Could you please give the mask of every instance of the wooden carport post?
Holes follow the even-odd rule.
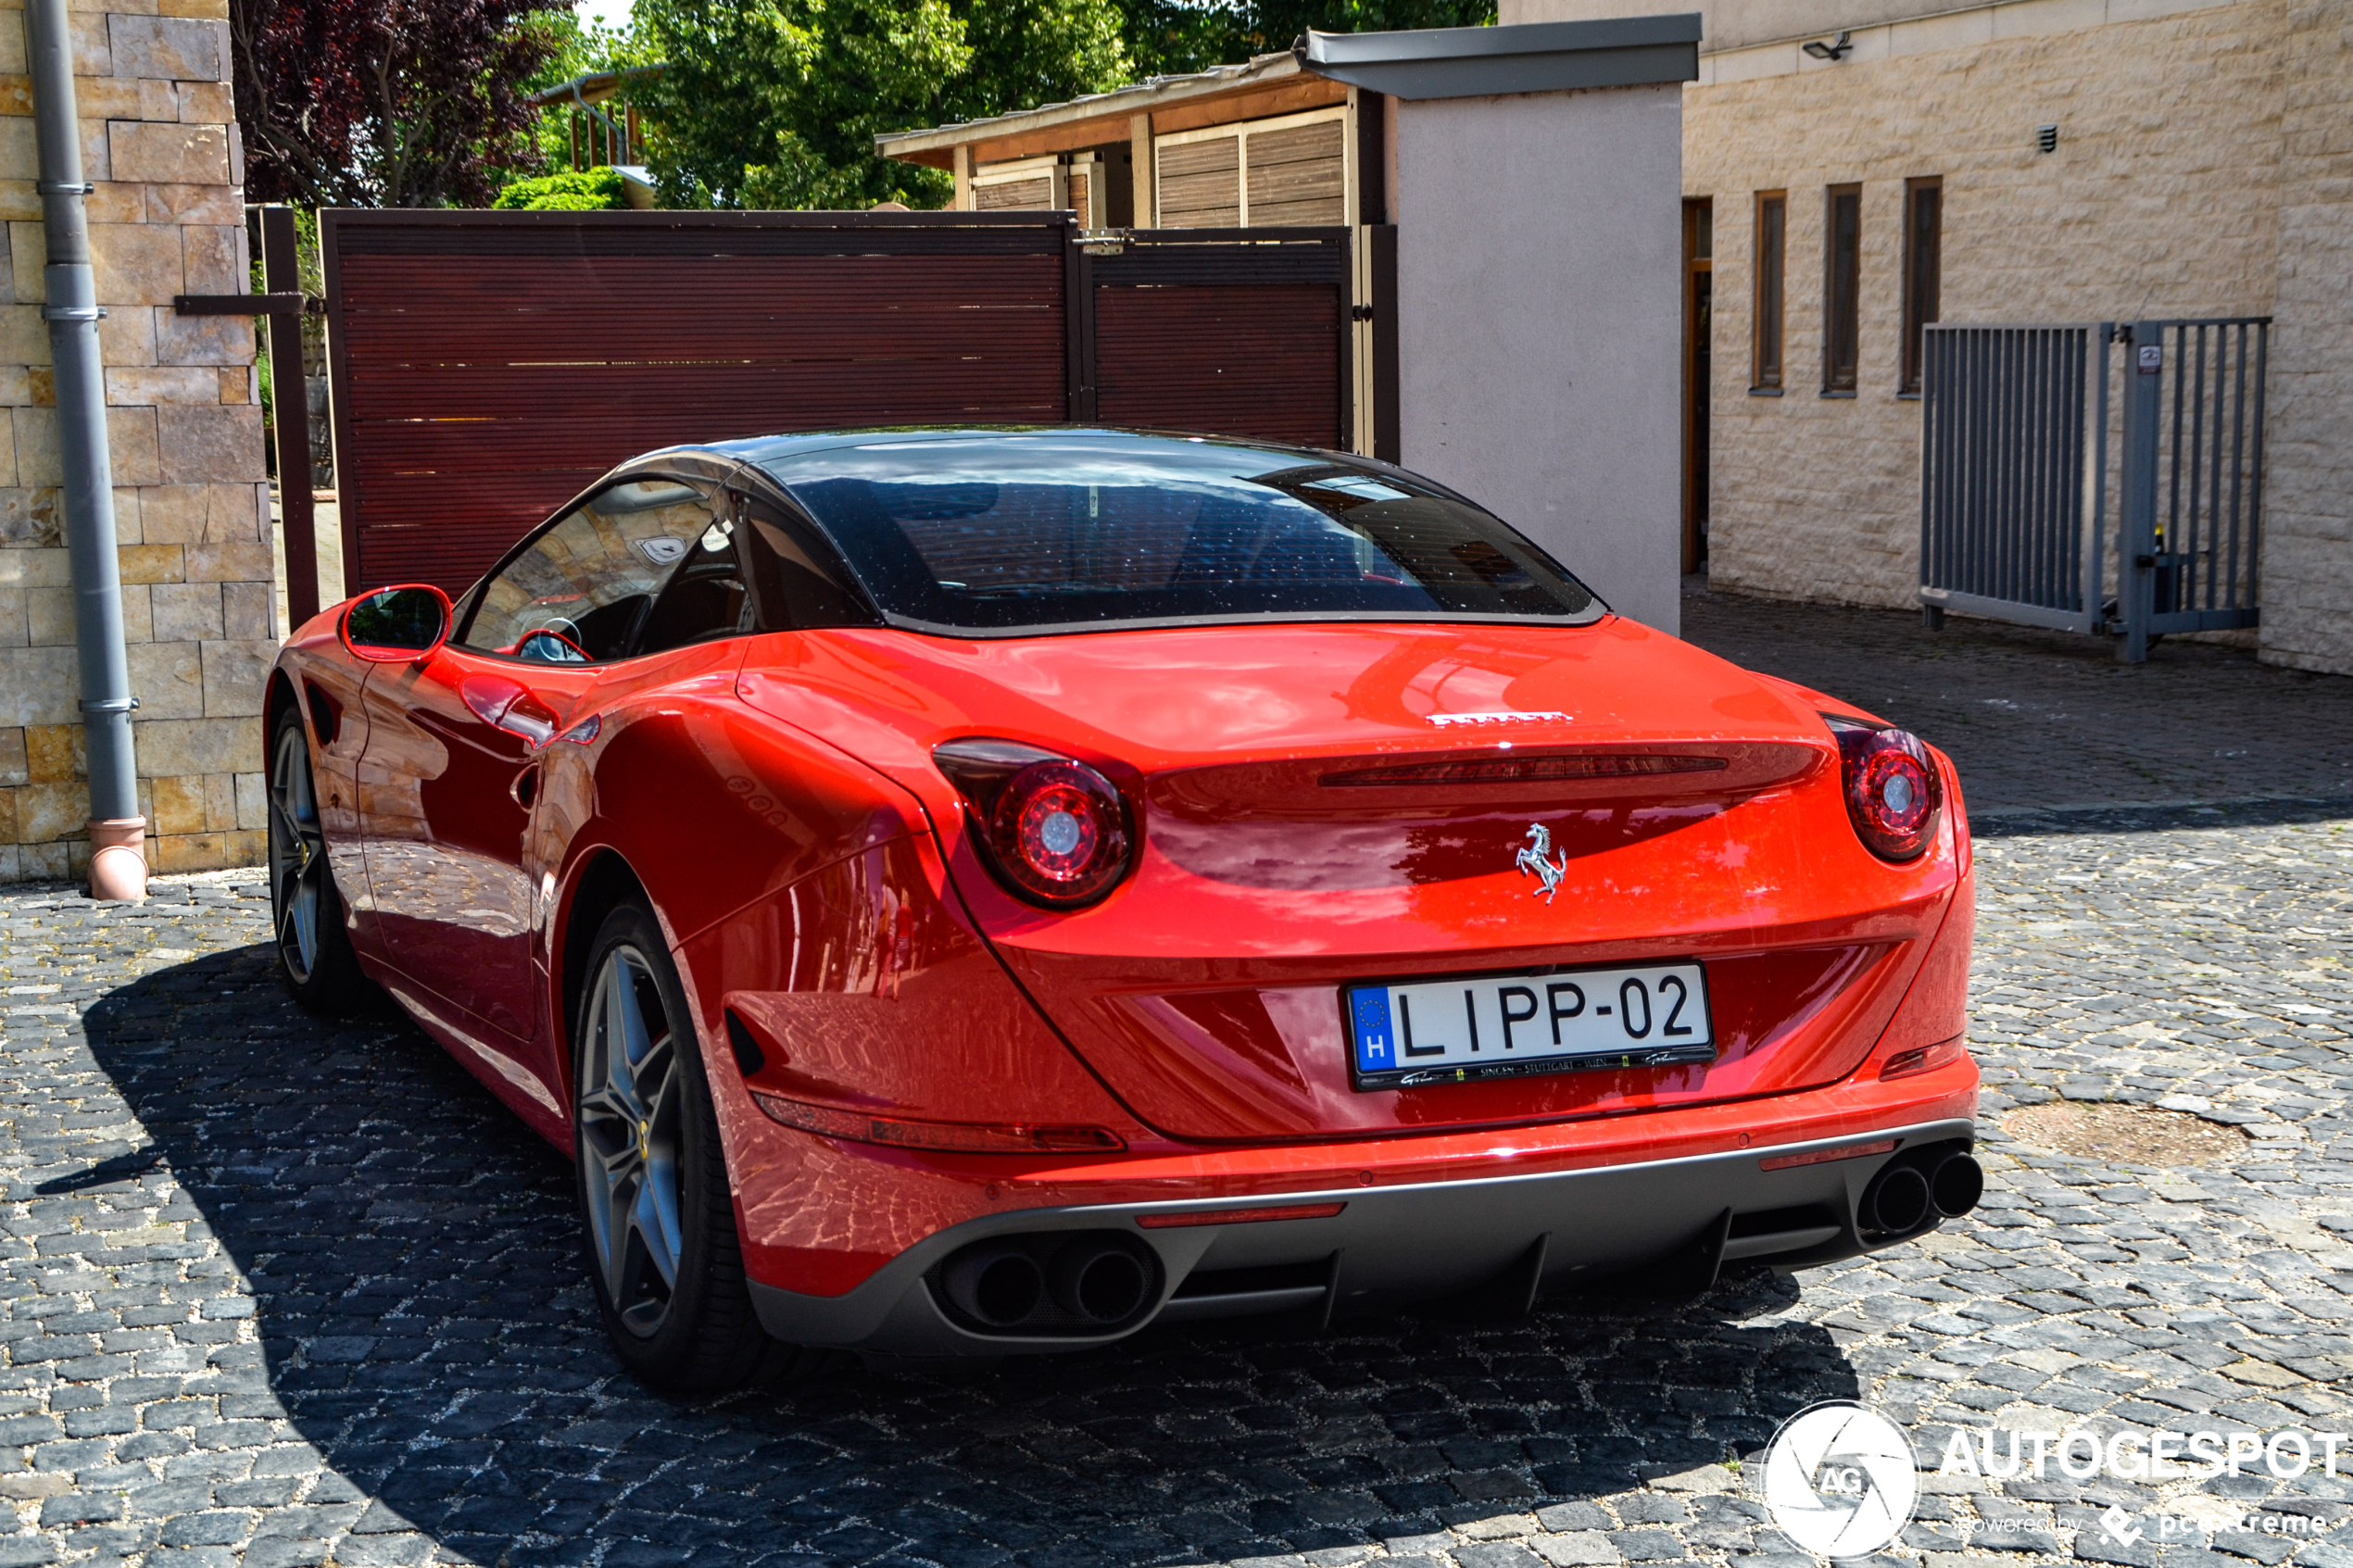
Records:
[[[299,282],[296,236],[292,207],[276,204],[254,207],[259,221],[264,293],[259,295],[178,295],[173,309],[181,315],[258,315],[268,319],[275,443],[285,547],[289,633],[320,611],[306,378],[304,374],[300,324],[308,305]]]

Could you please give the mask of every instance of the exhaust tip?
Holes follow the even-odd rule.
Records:
[[[1164,1279],[1158,1256],[1137,1237],[1118,1231],[1026,1233],[974,1242],[952,1253],[926,1276],[936,1302],[964,1330],[993,1336],[1093,1336],[1119,1333],[1139,1325],[1157,1306]]]
[[[1982,1169],[1969,1153],[1956,1152],[1947,1156],[1935,1169],[1930,1180],[1932,1202],[1939,1214],[1945,1218],[1957,1218],[1970,1212],[1982,1199],[1984,1185]]]
[[[1088,1241],[1072,1241],[1056,1254],[1048,1282],[1054,1303],[1074,1316],[1100,1323],[1110,1323],[1127,1318],[1145,1303],[1151,1281],[1142,1261],[1126,1247]]]
[[[1931,1202],[1929,1180],[1916,1168],[1908,1163],[1895,1163],[1883,1169],[1863,1194],[1859,1217],[1867,1229],[1895,1236],[1917,1229],[1929,1219]]]
[[[1044,1297],[1044,1280],[1036,1261],[1023,1248],[1009,1242],[966,1248],[949,1262],[941,1280],[953,1305],[973,1318],[992,1327],[1008,1328],[1023,1323],[1034,1314]]]

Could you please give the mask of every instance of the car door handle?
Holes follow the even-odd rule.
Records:
[[[529,811],[535,803],[538,786],[539,766],[535,762],[519,771],[510,784],[509,793],[519,806]]]

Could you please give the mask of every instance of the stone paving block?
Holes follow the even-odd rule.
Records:
[[[0,984],[60,985],[53,1010],[0,1019],[0,1067],[28,1108],[0,1124],[0,1279],[1,1441],[0,1492],[28,1506],[120,1493],[124,1516],[32,1526],[44,1549],[257,1563],[704,1560],[756,1538],[761,1554],[988,1567],[1275,1558],[1328,1568],[1385,1557],[1473,1568],[1466,1551],[1565,1568],[1642,1561],[1798,1568],[1755,1498],[1756,1460],[1779,1419],[1822,1397],[1918,1402],[1924,1443],[1947,1424],[2106,1423],[2225,1408],[2271,1421],[2323,1419],[2287,1401],[2327,1394],[2353,1339],[2301,1303],[2347,1299],[2353,1260],[2320,1218],[2353,1213],[2353,1148],[2309,1137],[2259,1162],[2189,1174],[2203,1201],[2167,1202],[2158,1177],[2044,1156],[2007,1138],[2000,1115],[2047,1079],[2114,1098],[2145,1079],[2296,1126],[2329,1118],[2353,1077],[2344,1036],[2309,1024],[2353,1016],[2329,957],[2348,947],[2345,844],[2329,818],[2104,822],[1982,838],[1979,977],[1990,1202],[1933,1240],[1789,1279],[1735,1272],[1701,1303],[1642,1311],[1551,1298],[1524,1323],[1468,1326],[1401,1317],[1309,1336],[1258,1323],[1151,1333],[1117,1349],[937,1385],[847,1370],[818,1386],[678,1407],[648,1398],[614,1368],[579,1277],[564,1173],[438,1050],[388,1017],[325,1026],[294,1014],[271,991],[260,898],[158,899],[134,917],[36,893],[0,897]],[[1931,1476],[1918,1539],[1936,1568],[1988,1551],[2099,1561],[2088,1520],[2111,1494],[2144,1515],[2157,1505],[2135,1490]],[[2180,987],[2149,980],[2185,960],[2236,1013],[2279,1020],[2208,1044],[2169,1035]],[[2125,891],[2096,947],[2049,932],[2079,874]],[[128,1182],[44,1194],[42,1185],[143,1148],[155,1151]],[[2243,1501],[2346,1502],[2248,1475]],[[124,1408],[142,1417],[132,1430],[75,1432],[70,1423]],[[2149,1254],[2162,1236],[2172,1261],[2090,1262],[2082,1248]],[[151,1329],[186,1336],[168,1353],[102,1338]],[[1038,1374],[1051,1376],[1068,1417],[1036,1398]],[[2158,1200],[2108,1206],[2099,1193],[2126,1185]],[[2041,1509],[2007,1537],[1971,1527]],[[2185,947],[2174,910],[2209,911]],[[2298,1537],[2320,1568],[2342,1547]],[[2164,1305],[2144,1284],[2200,1294]]]

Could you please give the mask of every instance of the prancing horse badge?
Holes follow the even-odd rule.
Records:
[[[1540,878],[1541,887],[1531,890],[1531,896],[1541,897],[1549,905],[1567,872],[1567,858],[1564,850],[1554,861],[1550,830],[1541,823],[1531,823],[1526,835],[1531,842],[1517,850],[1516,864],[1520,874],[1532,874]]]

